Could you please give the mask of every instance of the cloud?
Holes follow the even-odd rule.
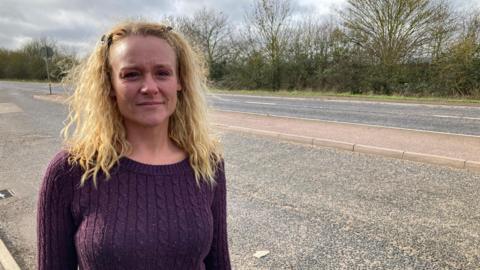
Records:
[[[137,0],[136,2],[124,0],[0,0],[0,47],[12,49],[17,49],[30,40],[45,37],[55,40],[58,44],[67,46],[79,52],[84,53],[92,47],[102,34],[116,22],[128,18],[141,18],[159,21],[168,16],[190,16],[196,11],[203,8],[212,9],[223,12],[233,25],[243,23],[245,12],[252,6],[253,0],[207,0],[203,1],[191,0]],[[333,13],[335,9],[342,7],[347,0],[291,0],[294,10],[294,17],[301,18],[305,16],[324,16]],[[454,2],[465,7],[480,6],[480,0],[455,0]]]

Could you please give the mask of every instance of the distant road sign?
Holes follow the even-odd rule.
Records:
[[[54,52],[52,48],[48,46],[46,46],[42,48],[42,57],[47,58],[52,58],[54,54]]]

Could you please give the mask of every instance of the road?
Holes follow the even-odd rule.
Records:
[[[312,119],[345,123],[352,123],[420,130],[480,136],[480,106],[454,106],[381,102],[323,99],[305,99],[251,96],[220,94],[211,94],[208,101],[215,109],[220,110],[243,112]],[[34,83],[0,82],[0,89],[14,89],[39,93],[48,93],[48,84]],[[64,89],[58,86],[53,86],[53,93],[63,93]]]
[[[480,269],[480,174],[430,165],[330,149],[314,148],[225,131],[222,136],[226,151],[226,170],[228,181],[228,218],[231,259],[234,269]],[[35,269],[35,222],[37,193],[41,178],[49,160],[60,147],[59,132],[66,115],[65,108],[59,104],[33,99],[32,92],[2,89],[0,95],[0,189],[11,189],[16,192],[14,197],[0,201],[0,237],[4,240],[23,269]],[[252,256],[257,250],[270,250],[269,254],[259,260]]]
[[[436,105],[377,102],[344,100],[306,99],[298,99],[271,97],[249,96],[216,94],[211,96],[210,100],[215,109],[230,111],[246,112],[291,117],[348,123],[352,123],[401,128],[469,135],[480,136],[480,106],[476,107]]]

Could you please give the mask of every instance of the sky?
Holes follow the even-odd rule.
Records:
[[[127,18],[143,18],[149,20],[158,21],[167,16],[188,16],[203,8],[214,9],[227,15],[231,23],[238,24],[243,22],[245,13],[252,5],[254,0],[138,0],[134,1],[120,0],[0,0],[0,48],[17,49],[33,39],[46,38],[53,40],[59,45],[79,54],[84,54],[92,48],[101,35],[117,22]],[[346,4],[346,0],[291,0],[295,17],[312,16],[328,17],[333,15]],[[469,9],[473,7],[480,7],[480,0],[450,0],[455,6]]]

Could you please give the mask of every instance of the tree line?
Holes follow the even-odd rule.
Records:
[[[291,0],[254,0],[245,12],[243,22],[234,22],[219,10],[202,9],[189,16],[167,17],[168,23],[187,37],[202,54],[209,72],[209,80],[214,87],[232,89],[296,90],[345,92],[357,94],[371,93],[376,94],[420,96],[480,97],[480,10],[472,8],[464,11],[456,9],[446,0],[347,0],[346,6],[328,18],[310,16],[301,18],[294,11]],[[0,50],[0,62],[9,64],[0,66],[0,78],[46,78],[45,70],[39,67],[43,61],[41,57],[31,58],[34,45],[28,44],[18,51]],[[59,54],[54,63],[54,78],[61,78],[65,68],[73,63],[71,56]]]
[[[46,38],[35,39],[27,43],[17,50],[9,50],[0,48],[0,79],[36,80],[47,80],[50,76],[50,80],[57,81],[61,80],[72,66],[78,62],[73,53],[61,48],[53,41]],[[47,63],[48,65],[48,75],[47,72]]]

